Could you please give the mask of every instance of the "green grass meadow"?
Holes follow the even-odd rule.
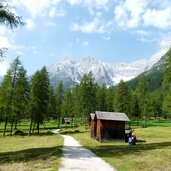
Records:
[[[0,171],[32,171],[47,170],[49,171],[58,170],[58,169],[60,162],[61,154],[62,156],[63,139],[61,136],[57,135],[45,135],[41,136],[14,136],[10,137],[10,136],[4,138],[0,138]]]
[[[41,130],[39,135],[38,136],[36,129],[34,134],[28,137],[29,123],[30,122],[24,121],[18,125],[17,130],[23,131],[23,135],[17,135],[9,136],[9,132],[8,132],[6,133],[6,137],[2,137],[3,125],[3,123],[1,124],[0,129],[0,171],[54,171],[58,170],[62,153],[63,144],[63,140],[62,136],[54,134],[49,130],[54,127],[55,123],[55,120],[48,124],[46,128],[45,129],[44,125],[41,126]],[[10,129],[10,125],[8,125],[7,130],[9,131]]]
[[[124,142],[103,142],[101,143],[91,138],[90,139],[90,134],[89,130],[85,131],[82,127],[79,133],[74,133],[76,129],[70,132],[63,128],[63,132],[67,132],[81,143],[82,145],[91,150],[98,156],[102,158],[111,165],[119,171],[139,171],[143,170],[148,171],[170,171],[171,169],[171,122],[151,122],[149,127],[145,128],[134,126],[132,126],[135,130],[137,137],[137,139],[141,140],[145,140],[146,142],[137,143],[137,145],[133,146],[128,146],[128,144]]]
[[[145,140],[147,142],[138,143],[134,146],[128,146],[128,144],[124,142],[104,142],[100,143],[94,139],[90,138],[90,132],[88,124],[86,130],[83,126],[75,127],[71,127],[71,125],[62,125],[61,133],[73,136],[77,140],[84,146],[89,149],[93,151],[95,154],[103,159],[119,171],[139,171],[143,170],[148,171],[170,171],[171,165],[171,122],[167,121],[150,121],[147,128],[143,128],[143,121],[139,123],[138,127],[135,122],[131,122],[131,127],[136,131],[137,139],[141,140]],[[57,121],[52,121],[41,126],[40,134],[38,135],[36,129],[33,135],[27,136],[29,128],[29,122],[25,121],[19,124],[17,129],[23,131],[24,135],[16,135],[10,136],[8,131],[5,138],[2,137],[3,127],[3,122],[0,126],[0,171],[40,171],[38,170],[49,171],[58,170],[62,153],[63,144],[63,140],[62,136],[53,134],[52,135],[51,130],[57,128]],[[8,126],[8,130],[11,128]]]

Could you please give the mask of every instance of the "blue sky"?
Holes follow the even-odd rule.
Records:
[[[27,24],[23,27],[19,27],[13,31],[1,26],[0,31],[0,47],[5,47],[9,48],[6,59],[9,64],[17,55],[18,57],[19,55],[29,75],[46,65],[57,63],[67,56],[68,57],[75,60],[81,59],[88,56],[92,56],[105,62],[132,62],[144,58],[150,58],[150,56],[159,50],[159,48],[171,42],[171,0],[10,0],[11,5],[16,8],[11,9],[18,15],[23,17],[23,21]],[[4,74],[6,67],[5,63],[0,63],[0,75]]]

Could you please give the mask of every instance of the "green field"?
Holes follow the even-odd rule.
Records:
[[[93,151],[96,155],[101,157],[115,168],[120,171],[137,171],[141,170],[152,171],[161,170],[170,171],[171,165],[171,128],[171,122],[164,122],[156,123],[154,122],[151,127],[145,128],[140,127],[135,129],[136,133],[138,139],[147,141],[143,143],[139,143],[135,146],[128,146],[128,144],[124,142],[111,142],[101,143],[91,138],[89,131],[84,131],[81,128],[79,133],[74,133],[74,128],[70,135],[77,139],[81,144],[87,148]],[[63,132],[70,132],[65,129],[63,129]]]
[[[63,139],[61,136],[57,135],[48,134],[44,133],[43,135],[25,136],[11,136],[13,137],[8,136],[4,138],[0,138],[0,171],[20,171],[18,170],[27,171],[35,171],[44,170],[49,171],[58,170],[59,165],[62,152],[63,143]]]
[[[147,141],[143,143],[139,143],[135,146],[128,146],[128,144],[124,142],[109,142],[101,143],[91,138],[90,139],[90,134],[89,129],[85,130],[84,126],[73,128],[69,125],[62,125],[61,133],[70,135],[77,139],[82,145],[91,150],[98,156],[101,157],[115,168],[120,171],[149,170],[149,171],[158,170],[162,170],[169,171],[171,167],[171,161],[170,163],[171,155],[171,122],[167,121],[162,121],[158,122],[152,121],[148,122],[148,127],[143,129],[143,121],[139,123],[138,127],[135,122],[131,122],[131,127],[134,128],[138,139]],[[8,132],[5,138],[2,137],[3,123],[1,124],[0,129],[0,171],[10,171],[27,170],[25,171],[43,170],[50,171],[58,169],[62,152],[63,143],[63,139],[61,136],[50,133],[50,129],[56,128],[56,121],[52,121],[41,126],[40,135],[37,135],[36,130],[32,136],[27,136],[28,131],[29,127],[29,122],[25,121],[26,122],[22,122],[18,125],[18,129],[26,133],[22,136],[8,136]]]

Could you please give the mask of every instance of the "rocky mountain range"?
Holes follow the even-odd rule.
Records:
[[[78,61],[74,61],[68,58],[64,58],[62,61],[57,64],[55,64],[47,66],[47,69],[49,73],[51,84],[56,85],[60,79],[61,80],[62,80],[66,86],[72,87],[77,83],[79,83],[83,75],[89,73],[91,70],[95,78],[95,80],[99,85],[103,85],[104,84],[108,86],[112,85],[116,85],[121,79],[125,81],[131,80],[140,74],[149,70],[154,67],[157,63],[160,63],[160,59],[164,56],[167,51],[169,50],[170,46],[166,46],[162,48],[148,59],[144,59],[130,63],[106,63],[93,57],[87,57],[82,59]]]

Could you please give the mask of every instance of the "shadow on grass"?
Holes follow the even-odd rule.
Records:
[[[158,149],[167,148],[171,146],[171,142],[164,142],[162,143],[143,144],[141,144],[134,146],[128,146],[130,147],[123,145],[105,145],[93,146],[89,145],[87,146],[83,146],[86,148],[84,148],[80,146],[64,146],[64,156],[68,158],[76,159],[80,159],[85,158],[89,159],[96,156],[89,151],[86,149],[89,149],[97,155],[97,156],[102,157],[106,157],[110,158],[116,156],[120,156],[133,154],[138,156],[142,151]]]
[[[7,152],[1,152],[0,155],[0,164],[5,163],[15,162],[30,161],[35,160],[33,161],[40,159],[46,160],[47,159],[51,156],[60,157],[62,153],[62,146],[54,146],[56,147],[42,148],[35,148],[27,149],[19,151]]]
[[[137,155],[137,156],[144,151],[148,150],[161,149],[171,147],[171,142],[164,142],[160,143],[142,144],[139,144],[135,146],[115,145],[101,145],[93,146],[89,145],[84,147],[89,149],[97,155],[97,156],[102,157],[108,157],[110,158],[116,156],[129,155],[130,153],[133,154]],[[59,157],[61,157],[62,151],[63,146],[56,146],[58,147],[42,148],[33,148],[19,151],[9,152],[4,152],[0,153],[0,164],[4,163],[28,161],[35,161],[41,159],[45,160],[52,156]],[[66,154],[67,158],[73,158],[77,159],[84,158],[89,158],[94,157],[94,156],[90,154],[86,155],[88,154],[85,151],[87,150],[77,146],[65,146],[64,150]]]
[[[25,132],[18,130],[14,132],[13,136],[23,136],[21,137],[28,136],[49,136],[54,135],[54,133],[50,131],[43,132],[39,132],[39,135],[37,132],[31,133],[31,135],[28,134],[28,132]],[[9,136],[11,137],[9,132],[6,132],[6,137]],[[0,136],[2,136],[1,134]]]
[[[108,157],[124,155],[129,155],[130,153],[133,154],[138,155],[138,154],[143,152],[144,151],[153,150],[158,149],[171,148],[171,142],[160,142],[162,143],[157,143],[143,144],[143,143],[132,146],[118,145],[101,145],[93,147],[94,146],[84,146],[89,149],[99,156],[102,157]]]

